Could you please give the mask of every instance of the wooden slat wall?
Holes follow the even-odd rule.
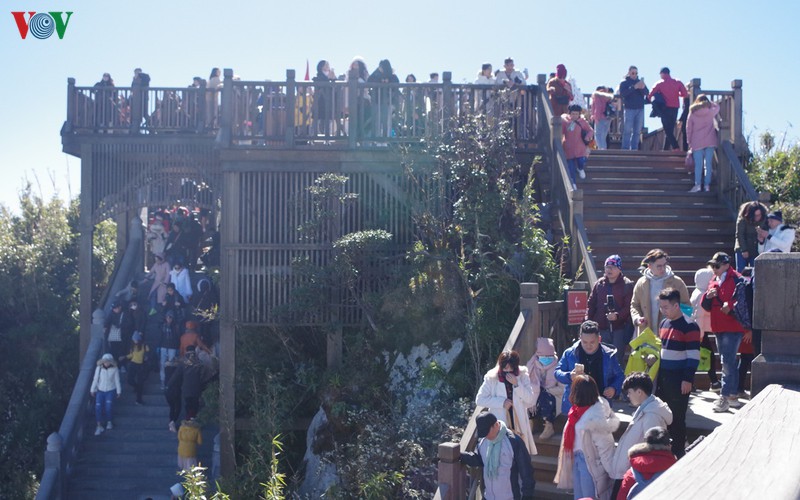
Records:
[[[227,178],[237,183],[240,196],[237,207],[238,241],[231,242],[231,247],[238,256],[238,267],[235,271],[238,298],[234,317],[236,322],[244,324],[269,324],[275,321],[274,312],[290,302],[293,289],[300,285],[299,278],[292,273],[292,264],[295,259],[304,258],[317,267],[329,264],[332,254],[331,245],[336,236],[319,232],[306,240],[298,229],[312,215],[313,205],[308,189],[324,172],[259,171],[232,174]],[[393,235],[392,253],[399,253],[413,242],[413,233],[409,200],[416,199],[417,184],[398,168],[397,173],[349,173],[345,192],[359,194],[358,199],[343,208],[340,214],[340,235],[367,229],[384,229]],[[301,317],[293,318],[293,324],[327,324],[335,318],[346,324],[359,323],[360,317],[352,299],[345,298],[341,310],[305,311]],[[424,186],[430,181],[421,179]]]
[[[126,211],[147,206],[168,206],[174,203],[188,204],[213,209],[219,196],[221,179],[218,156],[211,143],[163,142],[152,140],[137,142],[108,140],[91,144],[92,161],[94,166],[92,180],[93,219],[95,223]]]

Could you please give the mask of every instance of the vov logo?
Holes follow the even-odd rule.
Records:
[[[66,30],[70,19],[73,12],[41,12],[29,11],[27,21],[25,17],[26,12],[22,11],[18,12],[11,12],[17,25],[21,38],[26,39],[28,33],[32,34],[35,38],[43,40],[49,38],[55,31],[59,39],[63,39]],[[66,13],[66,19],[62,16]]]

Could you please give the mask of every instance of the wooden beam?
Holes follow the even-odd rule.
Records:
[[[93,244],[93,233],[94,229],[93,218],[93,203],[92,175],[93,171],[92,148],[91,144],[84,143],[81,148],[81,182],[79,228],[80,233],[79,254],[79,286],[80,300],[79,311],[80,323],[79,346],[79,362],[82,362],[91,339],[93,305],[92,302],[92,291],[93,287],[92,276]]]

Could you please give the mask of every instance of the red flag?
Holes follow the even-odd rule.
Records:
[[[307,58],[306,65],[305,80],[308,81],[310,80],[309,63],[308,59]]]

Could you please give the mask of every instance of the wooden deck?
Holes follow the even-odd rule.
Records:
[[[720,414],[725,422],[701,444],[672,467],[636,498],[641,500],[656,499],[764,498],[771,500],[800,498],[800,463],[797,458],[800,447],[800,428],[795,421],[800,411],[800,387],[792,386],[770,385],[734,415]]]

